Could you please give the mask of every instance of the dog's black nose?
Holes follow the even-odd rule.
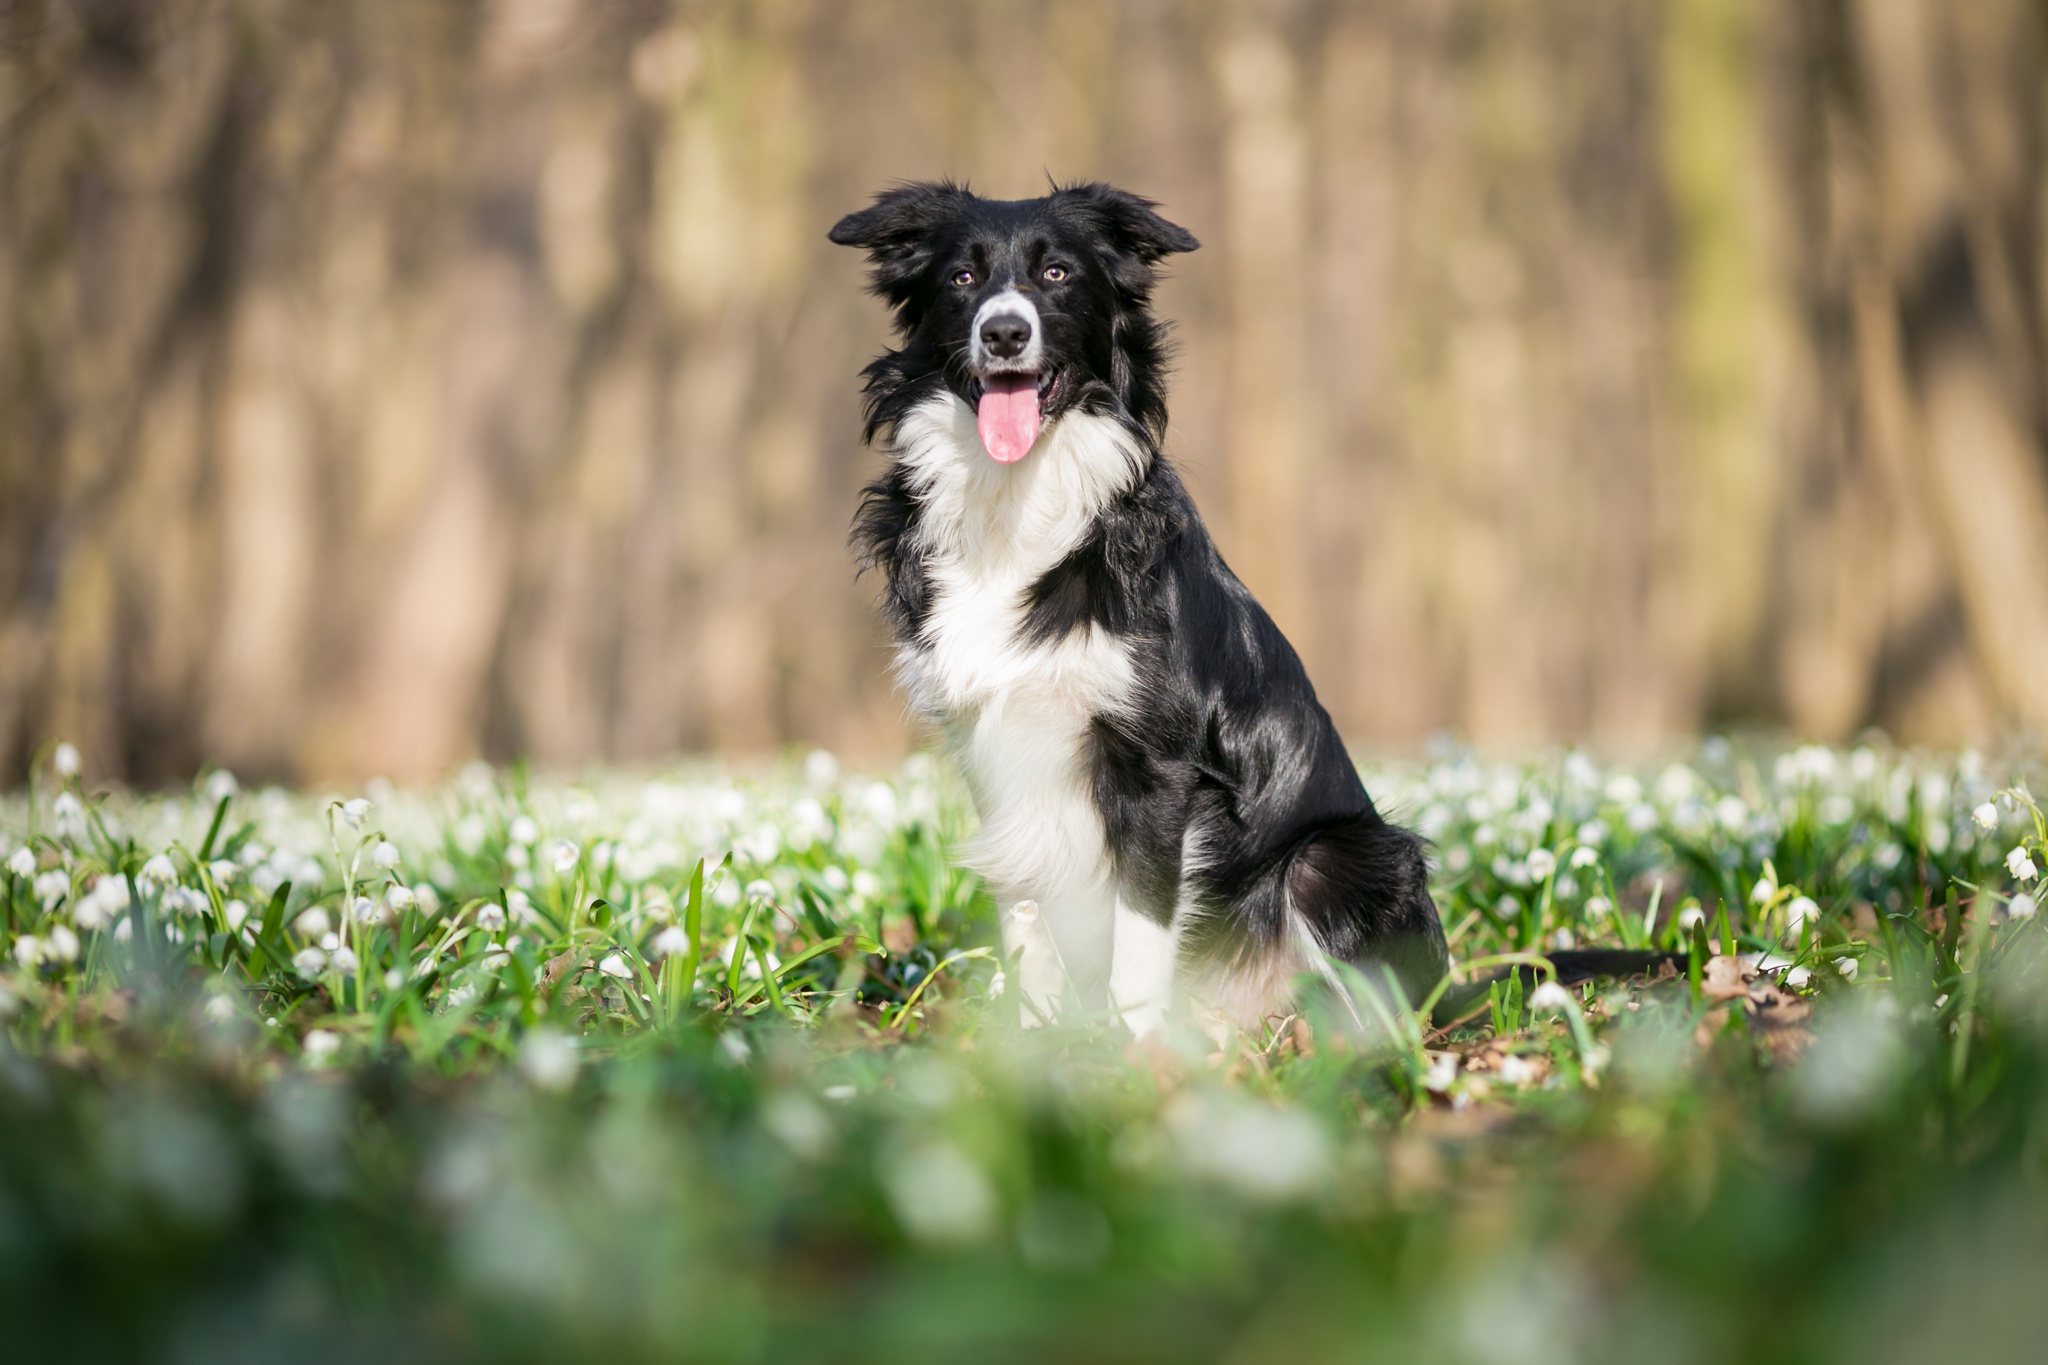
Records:
[[[1000,359],[1013,359],[1023,354],[1031,338],[1032,326],[1029,320],[1016,314],[1001,314],[988,319],[982,326],[981,339],[991,356]]]

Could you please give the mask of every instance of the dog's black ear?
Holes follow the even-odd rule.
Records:
[[[1148,292],[1153,282],[1153,265],[1166,255],[1196,250],[1200,243],[1190,232],[1158,215],[1155,202],[1103,183],[1088,183],[1062,189],[1055,195],[1090,221],[1124,262],[1116,272],[1120,284],[1142,295]]]
[[[929,263],[931,242],[935,229],[964,210],[973,197],[965,187],[946,182],[923,182],[896,186],[878,195],[870,208],[840,218],[828,234],[832,243],[866,249],[872,269],[872,286],[876,293],[892,298]]]

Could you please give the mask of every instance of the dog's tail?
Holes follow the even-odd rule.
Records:
[[[1567,986],[1602,978],[1616,978],[1655,973],[1667,965],[1682,973],[1688,968],[1689,953],[1626,949],[1585,949],[1557,951],[1543,955],[1555,970],[1555,981]],[[1437,1001],[1431,1013],[1431,1025],[1442,1029],[1468,1017],[1487,1004],[1491,987],[1511,977],[1519,977],[1526,991],[1544,975],[1538,967],[1528,964],[1518,964],[1466,984],[1449,986]]]

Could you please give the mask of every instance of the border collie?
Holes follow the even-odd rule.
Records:
[[[891,306],[900,343],[866,367],[866,439],[881,438],[888,466],[865,493],[853,534],[867,567],[881,569],[900,671],[915,710],[938,728],[959,759],[982,822],[968,861],[993,887],[1013,955],[1037,903],[1056,950],[1050,967],[1023,962],[1017,986],[1030,1012],[1113,1010],[1139,1036],[1156,1029],[1181,997],[1242,1026],[1288,1010],[1295,979],[1312,972],[1344,993],[1330,960],[1352,964],[1419,1001],[1447,972],[1445,940],[1427,886],[1423,841],[1378,814],[1289,641],[1219,556],[1187,491],[1164,455],[1166,336],[1149,309],[1157,262],[1199,244],[1141,197],[1101,184],[1075,185],[1029,201],[994,201],[947,182],[898,186],[836,224],[829,239],[868,252],[873,290]]]

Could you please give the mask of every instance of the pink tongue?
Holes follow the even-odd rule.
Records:
[[[990,378],[977,410],[977,427],[983,445],[993,459],[1006,464],[1018,461],[1031,449],[1040,428],[1039,395],[1034,377]]]

